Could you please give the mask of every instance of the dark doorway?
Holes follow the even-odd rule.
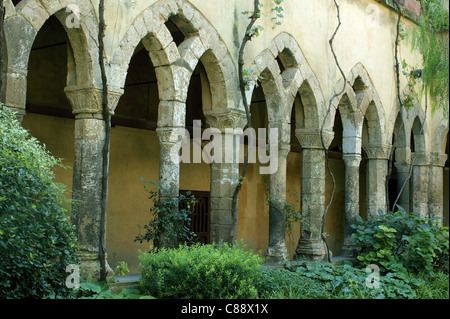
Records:
[[[209,206],[210,194],[209,192],[195,191],[190,191],[190,195],[193,195],[197,200],[195,205],[191,208],[191,212],[190,217],[191,218],[190,231],[195,233],[194,243],[209,244],[210,236],[210,210]],[[180,190],[180,194],[187,195],[188,191]]]

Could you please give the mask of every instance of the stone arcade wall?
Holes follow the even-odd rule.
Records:
[[[329,162],[336,181],[335,194],[327,215],[325,230],[334,255],[353,254],[349,226],[358,214],[366,217],[387,209],[386,180],[390,150],[395,145],[395,169],[390,185],[391,192],[401,187],[408,174],[412,153],[416,155],[412,177],[398,203],[423,215],[448,216],[448,205],[443,190],[448,188],[448,165],[445,169],[448,124],[439,112],[433,115],[418,100],[411,111],[399,110],[394,67],[394,45],[397,16],[388,0],[339,1],[342,25],[334,41],[334,48],[347,80],[345,91],[334,99],[328,114],[329,99],[344,86],[330,50],[328,42],[337,24],[336,9],[333,1],[284,1],[284,17],[281,26],[272,29],[271,1],[263,0],[263,16],[259,22],[265,29],[260,36],[249,43],[245,53],[246,67],[261,75],[260,87],[251,87],[247,94],[256,128],[278,128],[277,171],[267,177],[270,186],[265,186],[259,170],[263,163],[252,163],[239,200],[237,238],[244,238],[252,249],[259,249],[275,263],[291,257],[322,260],[326,255],[319,231],[325,208],[331,196],[332,180],[326,169],[324,145],[329,149]],[[236,159],[230,163],[173,163],[169,152],[184,134],[177,129],[192,126],[191,119],[201,119],[203,128],[210,126],[219,130],[219,139],[225,140],[233,129],[232,137],[239,136],[247,123],[238,87],[237,68],[238,49],[248,20],[240,12],[252,9],[252,1],[206,0],[106,1],[106,21],[105,52],[109,94],[108,98],[114,126],[112,130],[107,231],[108,260],[112,266],[123,260],[129,262],[132,271],[137,271],[137,250],[146,248],[132,241],[138,232],[137,226],[147,223],[149,204],[139,176],[167,183],[168,190],[161,198],[175,197],[180,189],[210,192],[210,240],[230,240],[231,216],[231,197],[242,167],[236,160],[243,151],[236,142],[231,150],[224,147],[218,152]],[[57,172],[58,180],[72,188],[80,240],[86,255],[98,252],[100,220],[101,151],[104,139],[101,112],[101,78],[98,63],[97,30],[97,1],[79,0],[24,0],[7,2],[5,27],[7,44],[6,82],[1,92],[1,101],[16,110],[27,128],[73,169]],[[295,223],[292,234],[284,234],[284,218],[266,205],[266,191],[275,207],[282,207],[286,199],[302,211],[304,224]],[[421,63],[418,54],[411,51],[406,42],[400,42],[399,53],[411,66]],[[402,22],[406,29],[413,27],[418,9],[414,1],[405,1],[412,10]],[[406,87],[406,79],[401,76],[401,88]]]

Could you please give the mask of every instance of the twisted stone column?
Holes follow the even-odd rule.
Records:
[[[435,152],[431,154],[430,167],[429,186],[428,190],[429,198],[429,205],[428,205],[431,217],[435,218],[439,218],[438,223],[441,227],[443,224],[443,172],[445,164],[448,155]]]
[[[325,151],[322,146],[321,138],[319,130],[298,129],[294,132],[302,148],[301,197],[301,208],[302,218],[299,243],[296,250],[295,259],[318,260],[326,260],[327,256],[326,248],[322,236],[321,231],[325,208]],[[323,132],[324,145],[327,149],[332,141],[334,136],[334,132]]]

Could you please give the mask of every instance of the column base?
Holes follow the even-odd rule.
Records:
[[[351,245],[345,245],[345,243],[342,247],[341,254],[342,257],[354,258],[355,257],[358,255],[356,248]]]
[[[271,248],[269,247],[267,252],[265,255],[266,257],[265,264],[271,266],[283,266],[288,259],[288,254],[286,249],[275,248]]]
[[[328,258],[332,259],[332,255],[331,251],[329,252],[330,256],[328,254],[326,246],[322,239],[300,239],[294,256],[294,260],[317,261],[328,261]]]
[[[80,251],[76,254],[79,260],[80,272],[81,277],[86,280],[90,277],[93,282],[97,282],[100,281],[101,265],[99,257],[97,252],[84,251]],[[106,280],[108,281],[114,277],[114,272],[106,260],[106,273],[107,271]]]

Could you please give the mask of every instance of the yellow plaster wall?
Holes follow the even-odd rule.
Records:
[[[107,228],[107,243],[108,261],[113,268],[120,261],[127,261],[131,272],[138,272],[138,249],[145,250],[149,248],[147,243],[133,242],[139,231],[138,225],[144,226],[150,218],[149,212],[152,204],[140,178],[157,181],[159,172],[159,145],[157,136],[155,131],[116,126],[112,128],[109,185]],[[245,240],[249,248],[255,251],[261,250],[262,254],[266,252],[268,245],[269,219],[265,196],[264,181],[259,172],[259,163],[250,165],[239,199],[238,237]],[[30,133],[41,141],[55,157],[64,158],[63,163],[71,168],[64,169],[56,168],[56,180],[65,184],[70,190],[72,183],[72,171],[74,155],[73,137],[74,127],[74,120],[29,113],[24,118],[23,125]],[[209,191],[210,177],[210,169],[208,164],[182,163],[180,171],[180,189],[188,190]],[[287,201],[298,209],[300,207],[299,196],[301,189],[301,153],[289,152],[287,164]],[[342,239],[343,183],[338,184],[333,203],[328,214],[326,230],[332,241],[331,249],[335,250],[338,242]],[[300,233],[300,225],[296,222],[291,233],[286,235],[286,242],[291,256],[295,251]],[[342,160],[330,160],[331,166],[338,181],[343,179]],[[330,191],[329,181],[327,177],[327,195]]]

